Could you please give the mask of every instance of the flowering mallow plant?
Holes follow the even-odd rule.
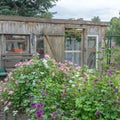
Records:
[[[22,62],[15,64],[16,68],[11,71],[8,76],[0,85],[0,106],[4,107],[7,106],[8,108],[13,110],[24,111],[30,120],[35,120],[39,119],[44,120],[116,120],[120,118],[120,71],[112,66],[106,68],[101,71],[95,70],[89,71],[87,65],[81,68],[78,66],[73,64],[72,62],[66,61],[63,63],[57,62],[53,59],[48,56],[50,55],[45,55],[45,58],[39,60],[37,56],[35,56],[29,61],[21,63]]]

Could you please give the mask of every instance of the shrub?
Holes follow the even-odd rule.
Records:
[[[103,69],[100,73],[99,70],[94,70],[90,71],[87,66],[80,68],[74,65],[70,62],[65,61],[65,63],[57,62],[46,55],[44,59],[38,59],[37,56],[34,56],[33,59],[27,62],[21,63],[16,64],[16,68],[11,72],[9,73],[8,78],[5,79],[6,82],[1,83],[0,91],[1,105],[3,104],[9,106],[13,110],[23,111],[29,116],[30,120],[42,119],[45,120],[99,120],[114,120],[120,118],[120,81],[120,71],[113,67],[114,66],[108,68],[107,64],[107,68]]]

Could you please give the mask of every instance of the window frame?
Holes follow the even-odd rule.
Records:
[[[96,54],[96,62],[95,60],[96,63],[95,68],[99,69],[98,68],[98,56],[99,58],[97,51],[98,53],[98,48],[99,50],[98,45],[98,35],[87,35],[87,46],[88,48],[87,52],[88,50],[87,55],[87,61],[88,59],[88,52],[95,52]],[[88,40],[89,37],[95,37],[96,39],[96,47],[94,48],[89,48],[88,42],[89,38]]]
[[[3,41],[4,41],[4,54],[30,54],[30,34],[1,34],[3,36]],[[7,42],[13,41],[13,43],[17,41],[23,41],[23,39],[21,40],[14,39],[14,40],[12,39],[11,40],[8,40],[5,38],[6,35],[11,35],[12,36],[13,35],[13,36],[17,36],[20,37],[21,36],[27,37],[25,38],[26,41],[27,41],[27,47],[25,52],[19,53],[19,52],[7,52],[6,47],[8,47],[6,46]],[[26,38],[28,38],[26,39]]]

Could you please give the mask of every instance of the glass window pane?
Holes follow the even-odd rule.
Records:
[[[89,67],[91,69],[96,67],[96,52],[88,52],[87,63],[87,64]]]
[[[39,58],[43,58],[44,56],[44,39],[42,35],[37,35],[36,38],[36,52],[39,53]]]
[[[5,35],[4,37],[6,41],[6,53],[28,53],[29,51],[29,36],[21,35]]]
[[[67,38],[65,41],[65,50],[73,50],[74,46],[74,42],[72,38]]]
[[[74,50],[80,50],[81,48],[81,41],[74,40]]]
[[[71,52],[66,52],[65,55],[65,60],[71,61],[72,63],[73,59],[73,53]]]
[[[80,66],[81,64],[81,54],[79,52],[75,53],[74,51],[74,59],[73,63],[76,64]]]
[[[88,37],[88,48],[96,48],[96,37]]]

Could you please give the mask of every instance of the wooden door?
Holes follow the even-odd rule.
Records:
[[[49,35],[44,35],[44,53],[47,54],[48,54],[57,61],[65,62],[64,61],[64,36],[59,35],[61,36],[55,35],[51,35],[47,36]]]

